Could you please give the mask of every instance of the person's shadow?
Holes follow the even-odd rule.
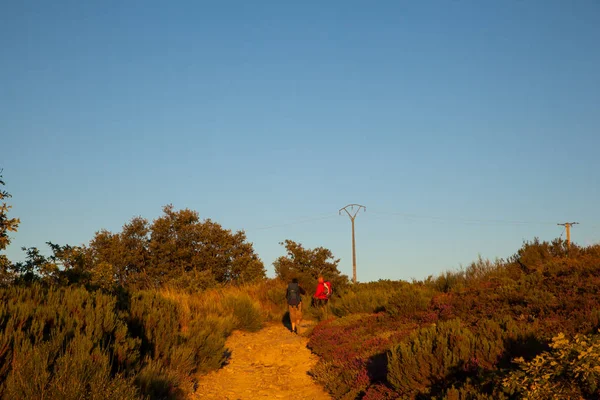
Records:
[[[291,331],[292,329],[292,328],[289,311],[286,311],[282,318],[282,323],[287,329]]]

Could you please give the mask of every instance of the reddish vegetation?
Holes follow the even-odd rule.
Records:
[[[493,263],[480,259],[465,270],[414,283],[384,281],[357,285],[337,299],[332,308],[341,318],[322,322],[313,332],[308,346],[322,359],[312,373],[335,398],[387,399],[392,398],[520,398],[516,392],[502,386],[503,378],[520,367],[511,361],[519,356],[529,360],[548,349],[551,338],[561,332],[569,335],[594,333],[600,325],[600,298],[597,293],[600,286],[600,245],[583,248],[558,241],[549,243],[536,241],[526,244],[510,259]],[[375,297],[381,303],[376,307],[372,304]],[[590,398],[600,394],[592,389]],[[365,305],[364,310],[360,309],[361,298]]]

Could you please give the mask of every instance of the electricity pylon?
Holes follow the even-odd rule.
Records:
[[[342,211],[345,211],[349,217],[351,221],[352,229],[352,247],[353,269],[353,283],[357,283],[356,264],[356,260],[355,237],[355,226],[354,222],[357,215],[361,208],[366,212],[366,207],[362,205],[356,204],[349,204],[338,211],[341,216]],[[356,211],[354,211],[354,207],[357,207]],[[350,207],[352,212],[348,211]]]
[[[572,225],[580,224],[577,222],[569,222],[565,223],[559,223],[556,225],[565,226],[566,232],[567,247],[571,246],[570,245],[570,229]]]

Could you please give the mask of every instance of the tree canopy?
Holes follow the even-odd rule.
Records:
[[[276,259],[273,264],[277,277],[288,282],[293,278],[297,278],[302,286],[312,291],[316,285],[317,278],[320,274],[327,280],[331,281],[335,289],[344,286],[348,284],[348,276],[342,275],[338,268],[340,260],[335,258],[330,250],[323,247],[319,247],[312,249],[305,248],[302,244],[290,240],[286,240],[280,244],[284,246],[287,254]]]
[[[206,286],[216,283],[245,283],[266,277],[264,265],[254,251],[252,244],[247,242],[244,231],[233,232],[208,219],[201,221],[196,211],[185,209],[176,211],[171,204],[163,207],[163,214],[150,224],[146,219],[137,216],[124,225],[120,233],[112,233],[105,230],[97,232],[89,246],[89,255],[97,275],[113,276],[119,284],[156,287],[169,282],[183,285],[196,284]]]

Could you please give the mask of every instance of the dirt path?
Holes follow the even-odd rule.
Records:
[[[193,399],[245,400],[266,398],[319,400],[332,398],[306,373],[318,360],[306,347],[308,339],[299,335],[294,335],[281,324],[267,326],[259,332],[251,333],[235,331],[228,339],[226,346],[232,354],[228,364],[219,370],[202,377]],[[306,329],[305,323],[300,327]]]

